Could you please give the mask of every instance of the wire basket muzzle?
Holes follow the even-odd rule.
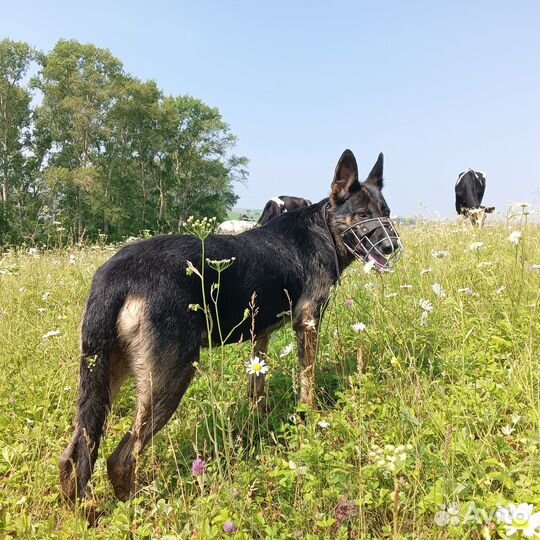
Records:
[[[346,229],[341,234],[344,244],[348,251],[357,259],[364,262],[372,262],[377,270],[382,271],[389,271],[395,266],[401,257],[403,250],[403,245],[394,223],[390,218],[384,217],[371,218],[357,222]]]

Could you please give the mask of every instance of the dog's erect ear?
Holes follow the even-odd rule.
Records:
[[[339,204],[344,202],[353,192],[358,190],[354,188],[359,188],[357,163],[353,153],[348,149],[346,149],[341,156],[336,166],[335,173],[332,185],[331,201],[335,204]]]
[[[382,190],[383,186],[383,174],[384,158],[383,153],[380,153],[376,162],[368,176],[365,183],[369,183],[375,185],[378,189]]]

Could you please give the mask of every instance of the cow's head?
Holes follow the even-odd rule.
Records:
[[[469,218],[473,227],[478,228],[482,228],[485,222],[486,214],[494,212],[495,207],[485,207],[481,206],[477,208],[463,208],[461,213],[467,218]]]

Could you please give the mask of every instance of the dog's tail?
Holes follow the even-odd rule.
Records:
[[[117,337],[116,322],[124,300],[121,295],[109,297],[99,291],[92,291],[86,305],[81,328],[80,390],[75,425],[75,432],[71,441],[61,456],[59,463],[61,489],[64,497],[72,501],[79,497],[86,497],[87,485],[91,477],[107,415],[111,406],[110,374],[111,370],[111,353]]]

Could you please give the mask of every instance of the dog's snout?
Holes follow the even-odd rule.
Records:
[[[394,244],[391,239],[387,238],[381,242],[380,250],[384,255],[388,255],[395,251],[398,248]]]

